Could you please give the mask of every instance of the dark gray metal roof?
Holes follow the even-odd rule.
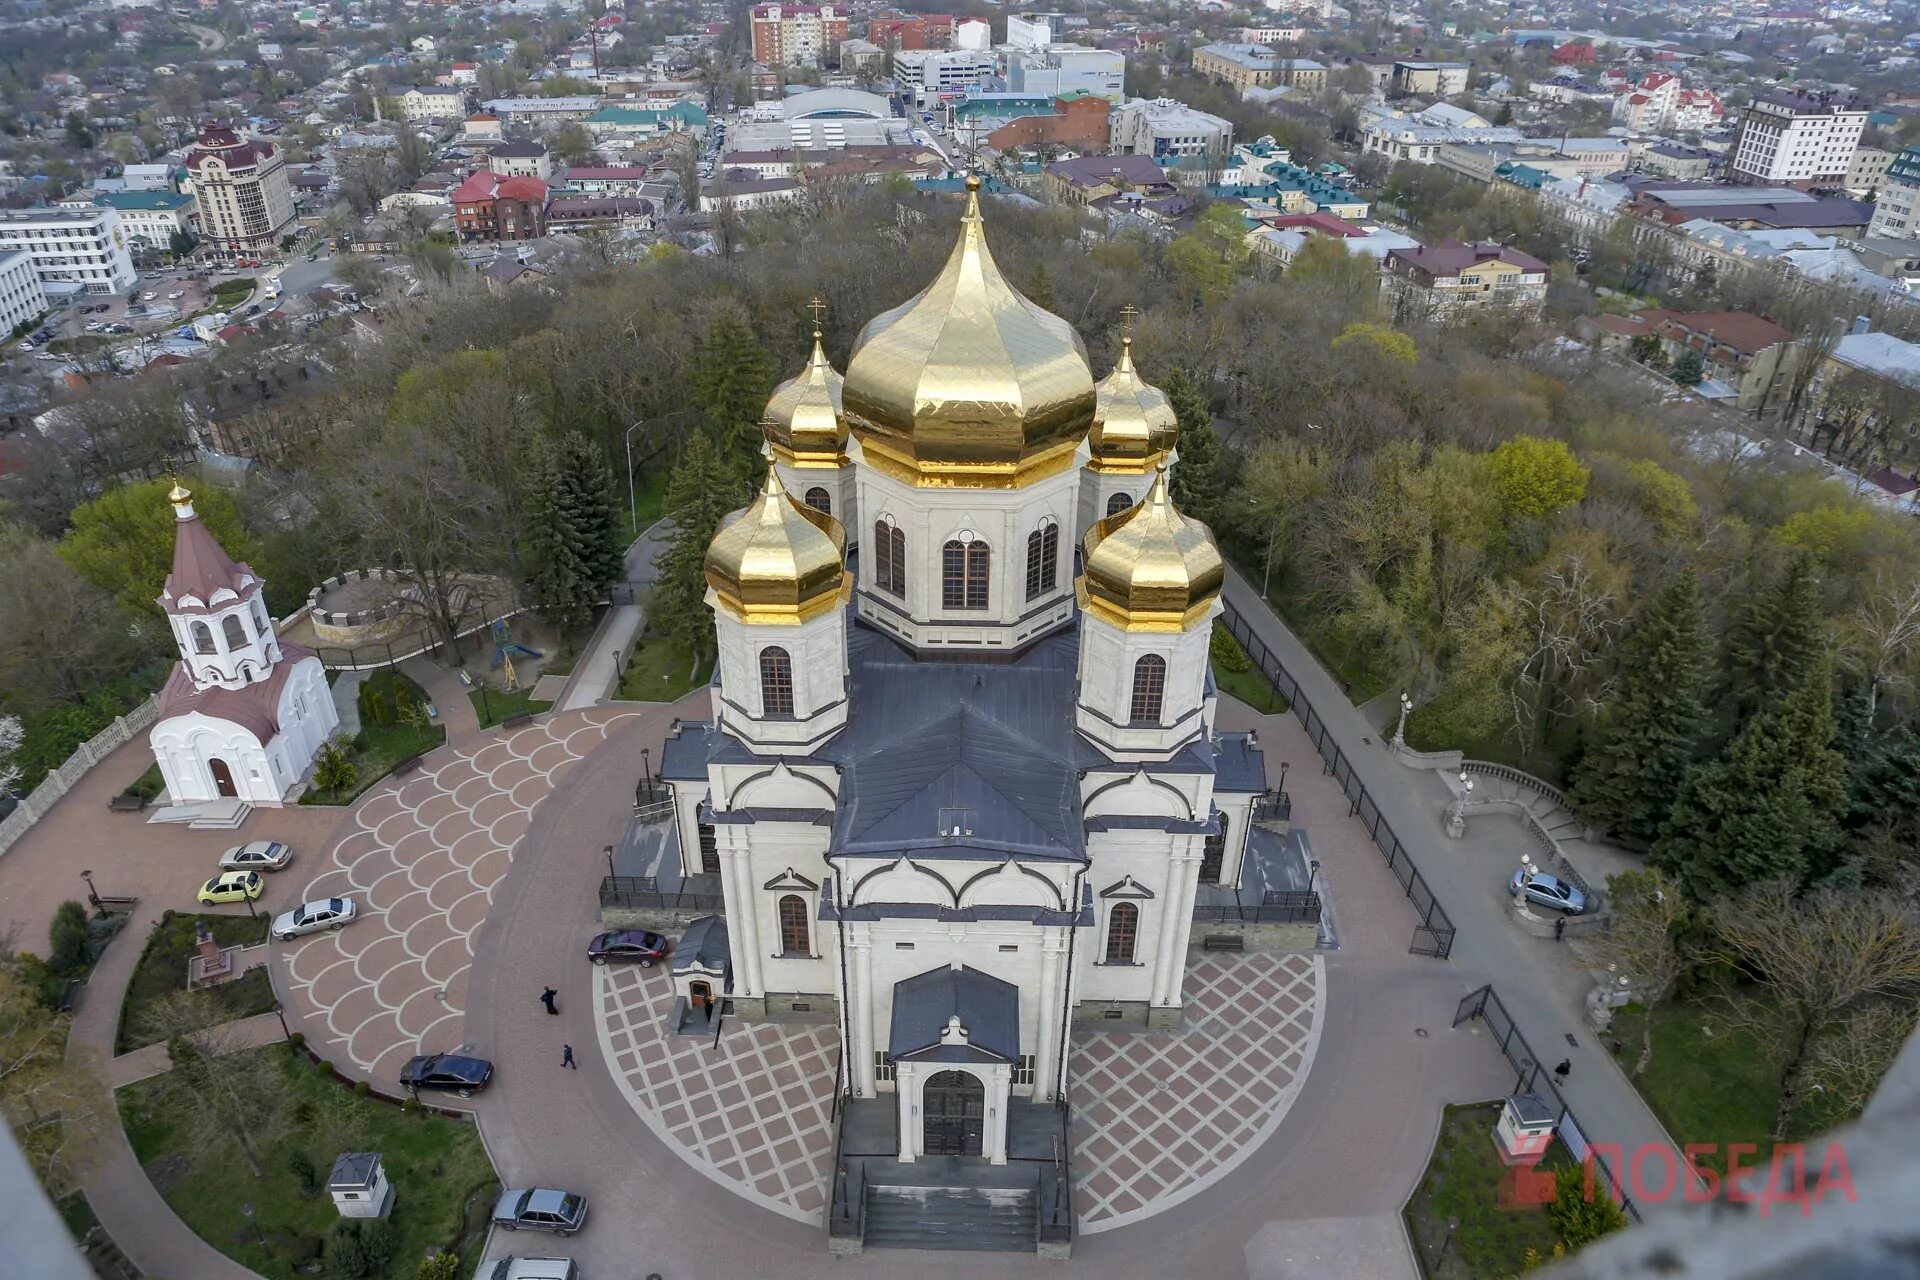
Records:
[[[1216,736],[1214,756],[1215,792],[1244,793],[1258,793],[1267,790],[1264,755],[1247,733],[1221,733]]]
[[[344,1152],[337,1156],[330,1174],[328,1184],[329,1190],[365,1190],[372,1186],[378,1175],[381,1159],[380,1153],[362,1152]]]
[[[671,971],[676,974],[698,971],[710,973],[725,973],[730,967],[730,940],[725,918],[717,915],[699,918],[689,923],[673,953]]]
[[[1012,984],[967,966],[936,969],[895,983],[889,1051],[892,1058],[919,1061],[1015,1061],[1018,1057],[1018,989]],[[966,1034],[948,1039],[942,1038],[955,1017]]]

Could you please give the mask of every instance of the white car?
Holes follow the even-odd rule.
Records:
[[[166,295],[169,301],[176,301],[185,296],[185,290],[173,290]]]
[[[330,898],[307,902],[274,918],[269,931],[273,939],[286,941],[298,936],[323,930],[340,929],[357,917],[357,906],[351,898]]]
[[[141,294],[142,301],[152,301],[158,296],[156,292],[152,291],[146,291]]]
[[[267,871],[275,871],[282,869],[290,863],[293,853],[290,847],[280,841],[263,841],[252,842],[231,848],[221,856],[219,865],[224,869],[249,869]]]

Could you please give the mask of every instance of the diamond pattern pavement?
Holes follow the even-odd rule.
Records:
[[[393,1079],[412,1054],[451,1049],[462,1043],[467,983],[473,956],[471,936],[490,910],[494,891],[528,830],[533,810],[563,774],[604,741],[611,726],[635,713],[600,709],[553,716],[509,734],[491,735],[433,755],[415,776],[362,798],[347,829],[320,860],[324,869],[308,883],[303,897],[353,896],[360,917],[342,931],[298,938],[278,948],[290,998],[299,1008],[315,1050],[336,1061],[345,1059],[378,1078]]]

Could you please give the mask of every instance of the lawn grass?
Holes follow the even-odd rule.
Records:
[[[1289,702],[1259,668],[1255,666],[1243,648],[1222,623],[1216,620],[1211,645],[1211,667],[1216,687],[1221,692],[1237,698],[1259,711],[1267,713],[1282,712],[1288,709]],[[1233,666],[1244,666],[1244,670],[1233,670]]]
[[[672,702],[707,684],[712,674],[712,659],[703,658],[696,670],[688,653],[664,639],[650,633],[645,635],[631,656],[622,677],[618,695],[619,700],[638,701]]]
[[[253,293],[254,281],[250,278],[237,278],[222,281],[214,285],[211,291],[211,299],[216,310],[226,310],[246,300]]]
[[[473,1123],[401,1108],[365,1097],[315,1071],[304,1056],[278,1045],[244,1052],[253,1059],[260,1088],[281,1104],[289,1120],[263,1153],[264,1176],[256,1180],[230,1142],[194,1151],[173,1121],[167,1099],[173,1077],[165,1075],[124,1088],[119,1093],[120,1114],[135,1153],[174,1212],[207,1243],[270,1280],[292,1280],[314,1272],[300,1269],[296,1256],[313,1257],[313,1249],[339,1219],[327,1194],[305,1195],[287,1163],[293,1149],[304,1151],[323,1182],[341,1151],[378,1151],[394,1189],[392,1262],[380,1275],[388,1280],[412,1280],[428,1246],[461,1248],[465,1276],[477,1257],[484,1234],[484,1216],[465,1212],[472,1200],[489,1209],[499,1184]],[[263,1091],[263,1113],[273,1110]]]
[[[417,682],[389,667],[375,673],[362,685],[359,700],[362,727],[356,736],[339,741],[357,770],[353,786],[336,791],[312,786],[299,798],[301,804],[346,805],[391,771],[399,761],[429,752],[445,742],[445,728],[434,724],[410,722],[399,710],[402,702],[414,708],[425,708],[431,700]],[[385,717],[389,723],[375,723]]]
[[[1561,1239],[1545,1207],[1509,1210],[1499,1203],[1500,1184],[1507,1171],[1496,1149],[1493,1133],[1501,1111],[1500,1103],[1447,1107],[1435,1148],[1421,1183],[1405,1209],[1408,1230],[1423,1274],[1433,1280],[1503,1280],[1526,1269],[1530,1248],[1541,1259],[1549,1259]],[[1539,1167],[1581,1175],[1562,1145],[1556,1141]]]
[[[475,686],[468,694],[482,729],[501,723],[506,719],[517,715],[542,713],[552,706],[552,702],[533,699],[531,686],[509,691]]]
[[[268,920],[265,912],[256,920],[240,909],[238,914],[184,914],[167,911],[153,929],[130,982],[122,1009],[116,1040],[116,1053],[127,1053],[152,1042],[140,1033],[145,1013],[172,992],[186,990],[187,963],[196,950],[196,925],[205,921],[217,943],[223,948],[255,945],[265,940]],[[270,1011],[277,1005],[264,966],[225,984],[195,993],[207,1006],[207,1026]]]

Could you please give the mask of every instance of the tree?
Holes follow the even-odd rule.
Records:
[[[77,572],[56,550],[55,544],[12,527],[0,526],[0,630],[9,640],[0,650],[0,688],[15,705],[80,700],[104,683],[124,674],[142,650],[156,646],[166,632],[149,611],[165,574],[145,585],[144,610],[136,623],[105,592]],[[113,568],[102,543],[100,568]],[[131,621],[145,639],[128,629]]]
[[[1543,519],[1564,507],[1579,502],[1584,495],[1590,472],[1562,441],[1520,435],[1502,444],[1492,452],[1494,475],[1504,513],[1509,521],[1520,522]]]
[[[0,800],[15,795],[22,770],[15,760],[24,739],[24,730],[19,716],[0,716]]]
[[[1787,691],[1803,681],[1824,646],[1824,615],[1810,557],[1803,554],[1792,559],[1776,582],[1750,591],[1727,633],[1726,685],[1742,721],[1769,706]]]
[[[1653,1009],[1669,997],[1684,965],[1678,938],[1691,914],[1681,886],[1657,869],[1617,873],[1607,879],[1610,914],[1608,930],[1592,941],[1591,949],[1597,961],[1619,969],[1629,981],[1632,994],[1648,1012],[1642,1020],[1642,1047],[1632,1074],[1643,1076],[1653,1056]]]
[[[673,540],[655,560],[659,571],[651,613],[657,630],[691,657],[694,670],[713,646],[713,624],[704,603],[706,587],[704,565],[706,551],[722,517],[739,506],[743,494],[732,469],[719,456],[711,440],[702,432],[689,434],[679,462],[671,475],[663,506],[674,530]]]
[[[1387,326],[1362,322],[1348,325],[1331,344],[1332,351],[1346,359],[1366,362],[1381,361],[1411,366],[1418,362],[1417,347],[1411,337]]]
[[[85,906],[76,900],[66,900],[57,908],[50,924],[50,946],[48,964],[54,973],[64,976],[78,976],[92,962]]]
[[[167,495],[174,481],[164,478],[122,485],[73,510],[70,530],[58,545],[58,553],[74,570],[136,614],[148,614],[158,609],[157,601],[172,564],[178,521]],[[253,547],[241,524],[238,508],[230,494],[203,482],[193,493],[193,507],[199,519],[234,559],[245,562]]]
[[[1730,990],[1721,992],[1728,1021],[1759,1036],[1784,1067],[1772,1138],[1785,1140],[1797,1108],[1816,1080],[1823,1044],[1844,1050],[1846,1034],[1866,1029],[1851,1021],[1884,1004],[1909,1007],[1920,994],[1920,921],[1912,904],[1881,893],[1822,889],[1801,895],[1789,878],[1755,884],[1715,904],[1712,915],[1718,957],[1757,977],[1768,999],[1741,998]]]
[[[708,325],[695,356],[690,388],[696,405],[702,412],[721,461],[733,471],[738,481],[731,491],[746,491],[758,478],[762,435],[759,424],[774,383],[773,363],[750,329],[732,310],[721,310]]]
[[[0,1117],[9,1127],[38,1179],[52,1197],[61,1197],[74,1188],[94,1149],[118,1123],[111,1115],[108,1093],[83,1051],[67,1049],[69,1019],[48,1009],[21,971],[21,958],[0,959]]]
[[[1557,1174],[1555,1199],[1549,1207],[1549,1217],[1568,1248],[1576,1250],[1627,1225],[1624,1212],[1615,1201],[1603,1175],[1592,1178],[1592,1194],[1588,1195],[1588,1177],[1573,1170],[1563,1170]]]
[[[342,795],[351,790],[358,784],[357,767],[335,742],[329,740],[321,745],[316,757],[314,784],[318,790],[336,795]]]
[[[568,121],[557,128],[547,137],[547,145],[554,157],[571,166],[591,164],[595,157],[595,146],[592,138],[584,126],[576,121]]]
[[[1609,705],[1592,743],[1581,759],[1571,795],[1583,817],[1597,828],[1650,843],[1659,832],[1692,767],[1707,716],[1705,700],[1711,673],[1711,651],[1703,600],[1694,574],[1685,571],[1658,599],[1619,650],[1619,692]]]
[[[542,615],[564,630],[582,627],[624,571],[622,530],[604,459],[597,447],[578,433],[568,432],[556,445],[543,449],[530,498],[525,550],[527,579]]]
[[[1689,349],[1680,354],[1674,361],[1671,376],[1672,380],[1681,386],[1690,387],[1698,385],[1706,375],[1703,357],[1697,350]]]
[[[1171,495],[1177,508],[1186,515],[1210,524],[1215,521],[1226,485],[1222,470],[1222,447],[1212,422],[1212,411],[1204,394],[1191,381],[1184,367],[1175,365],[1161,384],[1178,419],[1177,449],[1178,459],[1173,465],[1169,479]]]
[[[232,1147],[256,1179],[265,1176],[264,1154],[285,1130],[287,1120],[284,1090],[262,1087],[257,1075],[262,1066],[244,1051],[251,1047],[230,1023],[206,1026],[208,1011],[198,992],[174,991],[148,1011],[146,1031],[165,1031],[171,1068],[159,1101],[187,1145],[209,1155]]]

